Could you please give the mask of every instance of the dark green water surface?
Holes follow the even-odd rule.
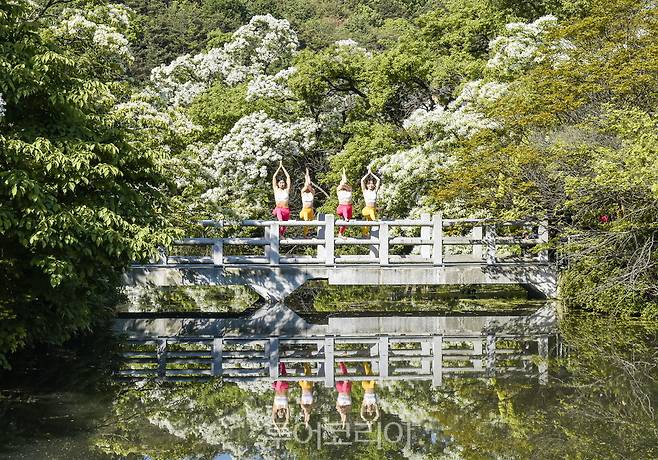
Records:
[[[548,383],[504,372],[493,377],[446,379],[442,387],[432,387],[429,382],[411,381],[386,382],[376,386],[382,415],[371,427],[361,421],[358,404],[353,407],[345,429],[335,408],[336,390],[315,385],[316,403],[307,429],[296,401],[300,388],[291,383],[291,426],[279,433],[271,421],[272,387],[267,380],[237,384],[215,380],[194,383],[118,382],[108,377],[116,359],[112,352],[116,344],[108,337],[90,336],[68,346],[26,356],[25,366],[0,376],[0,459],[222,459],[229,458],[370,459],[387,458],[434,459],[564,459],[658,459],[658,350],[658,324],[562,312],[558,326],[562,350],[550,358]],[[310,288],[291,299],[291,307],[306,313],[336,311],[392,311],[397,304],[399,311],[458,311],[465,315],[485,311],[530,311],[542,303],[526,299],[522,293],[426,292],[411,290],[354,291],[352,301],[334,291]],[[364,390],[355,381],[352,398],[359,402]]]

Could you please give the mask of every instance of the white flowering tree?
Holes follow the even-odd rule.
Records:
[[[485,66],[487,78],[469,81],[464,84],[456,98],[446,105],[436,105],[433,109],[419,108],[403,121],[403,125],[415,146],[383,157],[374,163],[384,177],[382,191],[385,209],[394,214],[413,214],[440,209],[454,217],[484,215],[484,211],[463,208],[459,200],[452,202],[438,202],[432,199],[431,190],[439,186],[442,176],[455,162],[452,152],[459,142],[467,140],[482,130],[502,131],[503,125],[488,115],[498,100],[507,93],[509,86],[508,80],[541,61],[544,57],[543,51],[550,48],[549,32],[556,25],[556,19],[550,15],[529,23],[510,23],[505,28],[505,34],[495,38],[490,43],[491,55]]]
[[[285,71],[292,61],[298,46],[297,36],[286,20],[277,19],[269,15],[253,16],[248,24],[241,27],[232,34],[231,39],[220,48],[214,48],[204,53],[180,56],[170,63],[152,69],[150,78],[152,85],[165,101],[173,105],[188,105],[195,97],[208,89],[216,80],[229,85],[234,85],[260,77],[252,86],[258,94],[259,88],[276,86],[286,79],[291,70]]]
[[[268,177],[281,159],[289,160],[298,156],[314,146],[317,124],[309,119],[301,119],[289,122],[272,118],[264,112],[260,111],[241,118],[224,138],[208,152],[203,153],[210,156],[205,166],[212,187],[202,196],[220,208],[229,207],[244,217],[261,213],[265,210],[269,200],[270,188]]]
[[[50,27],[55,38],[76,51],[77,59],[84,59],[86,65],[92,66],[97,69],[112,67],[119,71],[124,71],[133,60],[127,36],[130,30],[134,13],[128,8],[119,4],[103,4],[90,8],[81,9],[75,8],[65,8],[59,15],[60,21]]]

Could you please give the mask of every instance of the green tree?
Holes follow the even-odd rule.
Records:
[[[81,29],[37,18],[31,2],[18,1],[0,4],[0,91],[7,103],[5,116],[0,121],[0,310],[0,365],[7,366],[9,353],[21,347],[42,342],[61,342],[112,309],[117,297],[117,288],[123,268],[132,261],[146,258],[155,244],[166,242],[168,180],[160,150],[121,128],[122,120],[112,110],[123,89],[119,83],[130,56],[125,52],[123,31],[105,6],[71,13],[64,20],[84,14],[87,21]],[[100,44],[92,40],[96,31],[108,39]]]

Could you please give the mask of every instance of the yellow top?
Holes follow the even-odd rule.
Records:
[[[375,381],[371,381],[362,381],[361,384],[364,390],[374,390],[375,386]]]

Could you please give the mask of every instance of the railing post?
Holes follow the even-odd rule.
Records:
[[[496,263],[496,235],[495,224],[489,224],[486,228],[485,238],[487,250],[486,255],[486,261],[487,265],[492,265]]]
[[[432,337],[432,386],[442,386],[443,380],[443,335],[437,335]]]
[[[317,245],[316,257],[320,260],[324,260],[326,255],[326,249],[324,244]],[[323,224],[317,228],[316,235],[318,239],[325,240],[326,236],[326,228]],[[326,221],[326,215],[322,213],[317,215],[317,220],[322,221]]]
[[[379,376],[385,378],[389,376],[389,340],[388,336],[380,337],[379,344]]]
[[[472,250],[472,254],[475,259],[479,261],[483,260],[483,247],[482,243],[483,235],[483,230],[482,226],[475,226],[472,230],[472,240],[480,240],[479,243],[473,243]]]
[[[223,264],[223,240],[221,239],[217,239],[213,245],[213,264],[216,266],[222,266]]]
[[[388,223],[380,222],[379,227],[379,265],[389,265],[389,228]]]
[[[486,367],[487,367],[486,372],[487,376],[491,377],[495,375],[495,356],[496,342],[494,334],[487,334],[487,343],[486,348],[487,352]]]
[[[420,236],[423,242],[430,242],[432,235],[432,228],[428,226],[421,226],[420,232]],[[420,249],[420,253],[421,257],[429,260],[432,255],[432,250],[431,246],[427,245],[421,245]],[[428,213],[422,213],[420,220],[425,223],[431,222],[431,215]]]
[[[474,355],[473,362],[473,368],[475,369],[482,370],[482,354],[483,350],[482,343],[482,339],[483,338],[479,337],[473,341],[473,351]]]
[[[267,354],[269,361],[269,372],[270,378],[275,380],[279,378],[279,338],[270,338],[267,344]]]
[[[548,372],[549,345],[548,336],[542,336],[538,338],[538,353],[540,359],[538,365],[539,383],[543,385],[547,384],[549,379]]]
[[[223,343],[223,338],[215,338],[213,339],[211,371],[213,376],[222,376],[222,365]]]
[[[157,344],[157,357],[158,367],[157,374],[159,378],[164,378],[166,375],[166,369],[167,339],[158,339]]]
[[[333,387],[335,383],[335,374],[334,351],[334,337],[326,337],[324,347],[325,363],[324,367],[325,387]]]
[[[334,231],[334,214],[329,214],[325,216],[325,243],[324,247],[325,257],[325,265],[333,266],[335,262],[334,249]]]
[[[433,244],[432,249],[432,257],[433,265],[438,266],[443,265],[443,222],[442,213],[438,213],[433,216],[432,237]]]
[[[279,226],[279,222],[273,222],[270,227],[269,232],[269,252],[268,256],[269,264],[273,266],[278,266],[280,261],[280,241]]]
[[[422,341],[421,344],[421,354],[425,356],[432,356],[432,343],[428,341]],[[431,368],[431,358],[427,358],[423,357],[425,358],[421,358],[421,370],[423,374],[430,374]]]
[[[549,242],[548,221],[544,220],[539,223],[538,230],[538,238],[543,245]],[[540,262],[549,262],[548,250],[543,250],[538,253],[538,258]]]
[[[325,342],[323,339],[319,339],[316,346],[317,354],[320,355],[325,356],[325,361],[326,359],[325,352]],[[325,362],[319,362],[318,364],[317,375],[321,376],[325,375]]]
[[[371,345],[369,351],[370,356],[371,358],[378,357],[379,355],[379,343],[374,343],[376,344]],[[379,358],[376,359],[378,360],[371,360],[370,362],[373,373],[379,373],[380,366],[379,365]]]

